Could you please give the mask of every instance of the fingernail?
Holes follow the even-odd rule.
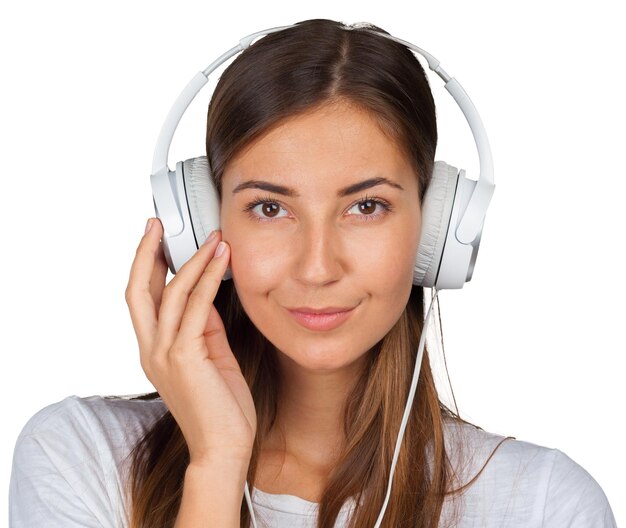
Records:
[[[152,218],[148,219],[148,220],[146,225],[144,235],[145,233],[146,235],[152,226],[153,220]]]
[[[220,241],[220,242],[217,247],[214,255],[216,258],[221,256],[225,249],[226,245],[224,241]]]
[[[209,235],[204,242],[204,244],[206,244],[212,240],[214,239],[217,234],[217,230],[213,230]]]

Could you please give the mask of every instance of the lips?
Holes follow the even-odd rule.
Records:
[[[350,306],[345,307],[329,307],[321,308],[299,307],[289,308],[289,310],[301,313],[318,314],[329,314],[341,312],[348,311],[355,307]]]
[[[296,321],[302,326],[310,330],[317,331],[326,331],[331,330],[337,327],[347,320],[354,311],[354,307],[328,307],[318,310],[315,314],[316,309],[308,307],[300,307],[292,309],[288,309],[288,311]]]

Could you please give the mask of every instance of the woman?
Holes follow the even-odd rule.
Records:
[[[424,288],[412,284],[414,262],[420,239],[423,200],[433,172],[437,135],[434,103],[423,68],[407,47],[373,33],[328,20],[310,20],[263,38],[243,52],[222,74],[209,106],[206,143],[213,181],[220,198],[220,227],[165,286],[167,265],[160,241],[164,234],[160,220],[151,218],[133,263],[126,294],[145,373],[158,391],[137,399],[72,397],[42,410],[26,425],[17,446],[11,485],[11,526],[123,526],[138,527],[245,526],[375,526],[385,499],[392,459],[424,322]],[[603,490],[585,470],[560,451],[492,434],[468,423],[440,402],[425,350],[415,400],[404,436],[382,527],[500,526],[616,526]],[[349,187],[369,178],[385,178],[385,183],[358,190]],[[252,490],[254,520],[243,497],[246,483]],[[340,315],[316,316],[302,313],[325,310]],[[221,282],[229,265],[233,280]]]

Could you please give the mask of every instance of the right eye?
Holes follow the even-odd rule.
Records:
[[[270,197],[258,197],[246,205],[243,211],[248,213],[249,217],[256,221],[263,222],[271,222],[280,217],[271,215],[279,211],[282,207],[280,203]],[[256,208],[258,212],[254,212]]]

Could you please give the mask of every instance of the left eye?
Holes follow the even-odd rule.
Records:
[[[353,205],[349,210],[356,208],[360,212],[366,213],[364,214],[358,214],[355,216],[363,216],[366,221],[382,216],[388,213],[391,209],[390,205],[386,202],[378,199],[365,199],[367,200],[360,201]],[[379,204],[382,208],[383,212],[375,214],[373,212]]]

